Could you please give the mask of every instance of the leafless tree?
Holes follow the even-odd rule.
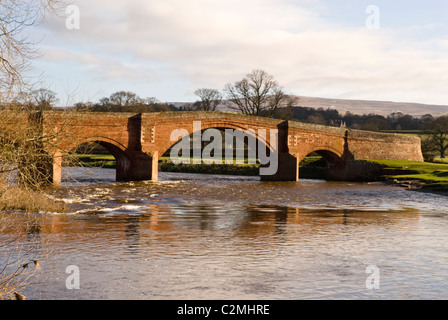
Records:
[[[36,210],[31,207],[44,199],[40,193],[30,193],[28,188],[21,188],[13,181],[19,177],[23,181],[33,181],[36,173],[43,172],[39,166],[43,164],[42,160],[49,156],[42,147],[45,143],[51,143],[62,130],[62,126],[55,125],[55,131],[48,134],[42,131],[39,122],[42,118],[37,115],[30,104],[18,102],[23,93],[28,90],[29,84],[25,76],[30,60],[37,56],[36,43],[29,40],[27,36],[27,30],[31,27],[44,21],[46,14],[57,14],[57,10],[63,8],[65,0],[0,0],[0,299],[9,298],[13,295],[19,299],[23,298],[19,291],[26,285],[30,283],[35,271],[39,269],[39,260],[36,255],[40,249],[34,246],[35,242],[26,242],[28,231],[14,230],[16,224],[9,219],[14,215],[9,215],[3,210],[22,209]]]
[[[128,107],[133,106],[137,104],[143,103],[143,100],[139,97],[135,93],[127,91],[119,91],[112,94],[109,99],[111,104],[120,109],[125,109]]]
[[[197,101],[193,104],[193,109],[195,110],[210,111],[215,111],[217,106],[221,103],[222,99],[222,95],[218,90],[214,89],[200,88],[193,93],[201,99]]]
[[[141,98],[135,93],[127,91],[118,91],[105,98],[100,99],[99,104],[104,111],[121,112],[125,111],[130,112],[130,108],[134,108],[145,103],[145,100]]]
[[[232,84],[227,84],[224,90],[229,101],[234,104],[236,109],[240,110],[244,114],[262,116],[271,116],[278,108],[292,105],[294,103],[294,99],[290,96],[284,93],[283,90],[273,76],[262,70],[254,70],[243,79]]]
[[[26,29],[43,21],[45,15],[49,13],[54,14],[61,8],[65,2],[64,0],[7,0],[5,1],[0,1],[0,96],[0,102],[4,102],[5,97],[7,100],[13,94],[23,91],[24,82],[24,73],[28,68],[30,59],[37,56],[38,53],[35,48],[35,42],[30,41],[27,37]]]
[[[51,90],[43,88],[40,89],[32,91],[32,93],[36,106],[37,110],[41,111],[50,110],[54,107],[55,107],[59,100],[55,92]]]

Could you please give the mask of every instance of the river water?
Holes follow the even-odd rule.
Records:
[[[66,214],[40,213],[39,241],[51,248],[52,255],[42,257],[40,283],[27,288],[24,293],[31,299],[324,299],[444,299],[448,297],[448,197],[408,190],[379,183],[356,183],[303,180],[299,182],[261,182],[258,177],[251,177],[166,173],[159,173],[159,182],[114,182],[115,171],[110,169],[83,169],[75,168],[66,173],[63,185],[50,191],[55,198],[63,199],[68,208]],[[69,265],[79,270],[79,289],[72,289],[77,275]],[[373,277],[376,288],[365,284]],[[371,272],[368,266],[375,266],[376,273]]]

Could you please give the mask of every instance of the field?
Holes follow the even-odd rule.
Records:
[[[99,167],[108,168],[115,168],[116,164],[116,160],[112,154],[72,154],[69,159],[65,159],[65,165],[74,166]]]

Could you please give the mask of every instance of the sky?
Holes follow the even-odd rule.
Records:
[[[36,40],[41,55],[32,62],[31,76],[40,77],[43,86],[56,92],[62,104],[90,101],[94,102],[119,90],[133,91],[143,98],[154,97],[163,102],[194,102],[197,98],[193,92],[199,88],[223,89],[226,84],[238,81],[255,69],[261,69],[272,75],[288,94],[324,98],[374,100],[448,105],[448,0],[409,1],[399,0],[341,0],[128,0],[71,0],[71,6],[57,17],[48,17],[44,23],[32,28],[30,37]]]

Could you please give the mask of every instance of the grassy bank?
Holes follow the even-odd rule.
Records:
[[[168,161],[164,161],[159,163],[159,171],[166,172],[177,172],[190,173],[211,174],[234,175],[253,176],[257,176],[259,173],[259,166],[257,165],[218,164],[183,164],[175,165]]]
[[[382,160],[368,160],[372,162],[377,163],[383,166],[383,178],[387,180],[398,184],[407,185],[412,188],[413,187],[420,188],[424,190],[448,192],[448,164],[440,163],[416,162],[412,161]]]
[[[93,167],[112,168],[116,168],[116,161],[113,155],[109,154],[79,154],[77,155],[71,155],[68,159],[64,159],[64,165],[71,166],[80,166]]]
[[[396,160],[367,160],[367,161],[379,164],[383,167],[381,174],[377,180],[382,180],[405,187],[415,189],[420,189],[428,191],[436,191],[448,194],[448,162],[444,159],[439,159],[438,163],[408,161]],[[310,178],[325,179],[326,163],[321,157],[307,157],[300,163],[300,177],[305,178]]]
[[[18,185],[8,185],[7,183],[0,179],[0,212],[11,211],[20,211],[29,213],[33,213],[42,211],[49,212],[63,212],[66,210],[64,203],[51,198],[42,190],[36,190],[29,188],[22,187]]]
[[[193,159],[190,157],[190,164],[182,164],[176,165],[172,163],[169,157],[161,157],[159,161],[159,171],[164,172],[179,172],[188,173],[211,174],[234,175],[254,176],[258,175],[259,171],[259,164],[216,164],[210,163],[194,164],[192,163]]]
[[[44,211],[45,212],[64,212],[66,208],[64,204],[47,196],[44,192],[26,189],[23,189],[19,187],[10,187],[5,191],[0,194],[0,211],[18,211],[32,213]]]

